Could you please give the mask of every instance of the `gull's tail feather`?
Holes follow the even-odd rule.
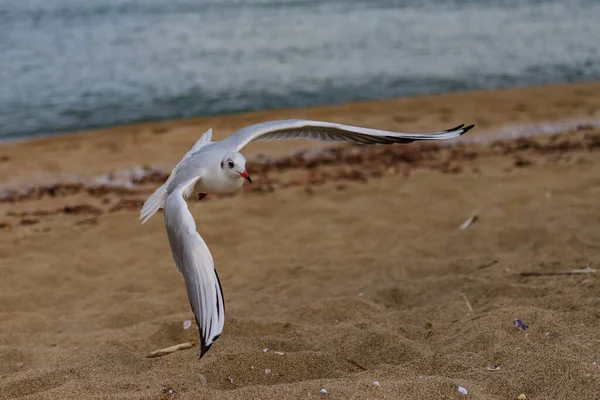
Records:
[[[158,188],[146,201],[143,206],[141,210],[139,219],[144,219],[142,225],[160,209],[164,207],[167,196],[167,183]]]

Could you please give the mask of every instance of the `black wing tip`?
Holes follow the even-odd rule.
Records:
[[[445,130],[443,133],[448,133],[455,132],[461,130],[460,135],[462,135],[464,134],[473,128],[474,128],[475,125],[473,124],[466,126],[465,127],[464,123],[453,128]]]
[[[452,132],[457,130],[461,130],[459,129],[463,128],[464,124],[461,124],[457,126],[446,130],[442,132],[445,133]]]
[[[476,126],[473,124],[467,126],[462,128],[463,132],[462,131],[461,135],[464,134]]]
[[[200,354],[199,358],[202,358],[210,349],[212,345],[220,336],[220,334],[215,336],[210,344],[206,344],[206,341],[202,338],[201,337],[200,346]]]
[[[205,340],[202,340],[200,346],[200,353],[199,358],[201,359],[210,349],[212,345],[212,343],[207,345],[204,341]]]

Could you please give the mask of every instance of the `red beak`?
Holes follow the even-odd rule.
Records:
[[[243,171],[245,172],[239,173],[240,175],[241,176],[247,180],[248,180],[248,182],[252,183],[252,181],[248,173],[246,172],[248,171]]]

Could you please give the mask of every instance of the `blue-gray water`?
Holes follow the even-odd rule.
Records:
[[[280,108],[473,89],[600,79],[600,1],[596,0],[319,0],[0,0],[0,139],[42,135],[129,122],[158,120],[271,108]]]

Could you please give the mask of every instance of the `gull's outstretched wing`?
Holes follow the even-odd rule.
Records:
[[[408,143],[419,140],[439,140],[455,138],[465,133],[474,127],[474,125],[464,126],[464,124],[447,130],[435,133],[404,133],[372,129],[325,122],[306,120],[281,120],[255,124],[242,129],[231,136],[221,141],[225,145],[238,151],[251,142],[265,140],[300,139],[311,139],[325,141],[354,142],[364,144],[383,144]]]
[[[225,315],[224,302],[220,283],[210,251],[201,237],[196,230],[195,222],[187,206],[184,196],[186,192],[190,192],[197,179],[179,186],[165,199],[164,216],[167,233],[173,257],[177,266],[185,281],[189,301],[199,329],[200,339],[200,358],[204,355],[221,333],[223,328]]]

